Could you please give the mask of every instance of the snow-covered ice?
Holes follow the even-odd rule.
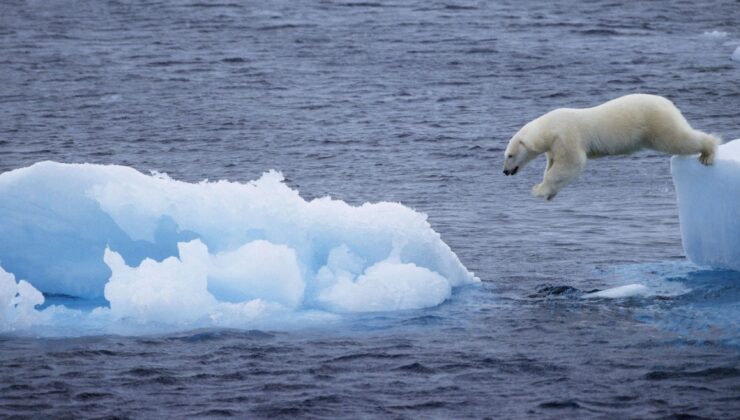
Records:
[[[0,271],[0,329],[11,329],[34,322],[52,324],[72,315],[103,323],[123,320],[140,324],[249,326],[251,320],[279,315],[283,319],[317,313],[385,311],[431,307],[449,298],[454,287],[479,282],[427,222],[426,216],[398,203],[385,202],[355,206],[327,197],[307,201],[283,183],[282,174],[272,171],[247,184],[226,181],[191,183],[176,181],[162,174],[145,175],[129,167],[46,162],[0,174],[0,265],[4,271]],[[44,301],[40,291],[49,296],[71,296],[111,304],[81,314],[68,308],[52,307],[40,311],[33,308]]]
[[[650,289],[642,284],[629,284],[627,285],[621,286],[586,294],[582,297],[587,298],[601,298],[614,299],[631,297],[636,296],[645,296],[650,294]]]
[[[671,169],[676,189],[684,251],[691,261],[699,265],[740,271],[740,139],[719,146],[714,166],[702,166],[695,156],[674,156],[671,161]]]

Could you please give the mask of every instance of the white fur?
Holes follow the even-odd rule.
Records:
[[[693,129],[672,102],[660,96],[641,94],[632,94],[615,99],[595,107],[580,109],[561,108],[552,111],[528,123],[513,136],[506,149],[505,155],[504,174],[512,175],[541,153],[547,153],[547,164],[543,182],[533,187],[533,195],[551,200],[566,185],[579,175],[585,167],[587,159],[611,155],[627,154],[646,148],[673,154],[691,154],[700,153],[699,160],[706,165],[712,165],[719,138]]]

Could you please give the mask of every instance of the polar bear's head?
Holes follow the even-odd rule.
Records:
[[[503,173],[506,175],[514,175],[528,163],[536,157],[539,153],[535,152],[527,142],[526,138],[521,133],[517,133],[510,141],[505,151],[505,157]]]

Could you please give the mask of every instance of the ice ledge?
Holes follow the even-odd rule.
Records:
[[[719,146],[714,165],[708,167],[700,164],[695,156],[674,156],[671,161],[671,171],[676,189],[683,246],[685,253],[691,261],[699,265],[740,271],[740,138]]]

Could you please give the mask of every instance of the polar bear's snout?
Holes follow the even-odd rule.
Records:
[[[507,176],[516,174],[519,168],[519,166],[517,166],[510,170],[505,168],[503,171],[503,173]]]
[[[515,175],[518,171],[521,165],[519,157],[519,153],[513,153],[513,151],[507,150],[504,161],[504,166],[503,171],[504,175],[508,176],[511,175]]]
[[[508,176],[516,174],[520,168],[527,164],[536,154],[531,154],[528,148],[524,142],[519,136],[515,136],[509,143],[505,151],[503,173]]]

